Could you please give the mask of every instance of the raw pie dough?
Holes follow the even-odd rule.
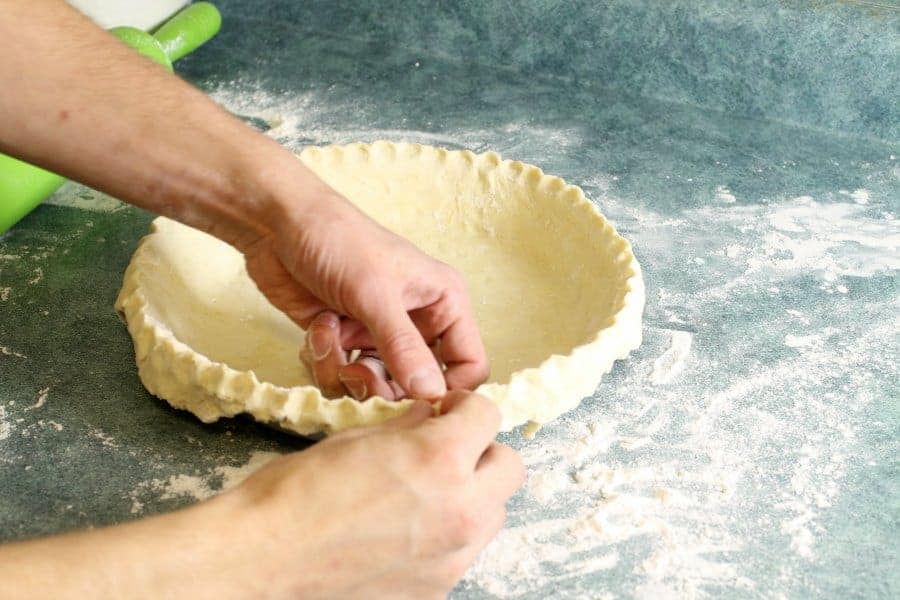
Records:
[[[379,222],[461,271],[467,280],[491,365],[491,379],[476,390],[500,405],[504,431],[530,420],[532,426],[554,419],[593,393],[603,374],[640,344],[644,289],[640,268],[628,244],[577,188],[530,165],[501,159],[496,153],[476,154],[412,144],[379,143],[305,148],[299,159]],[[301,434],[330,433],[350,427],[380,422],[406,411],[411,401],[390,402],[378,397],[360,403],[350,397],[326,399],[296,356],[305,333],[269,304],[247,276],[241,254],[206,234],[164,218],[157,218],[135,253],[116,304],[133,338],[140,378],[150,392],[207,422],[243,413]]]

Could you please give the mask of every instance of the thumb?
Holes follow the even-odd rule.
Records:
[[[409,396],[422,399],[433,399],[441,397],[446,393],[446,385],[442,371],[435,357],[409,316],[398,302],[382,307],[379,313],[367,324],[372,334],[376,346],[392,377]]]

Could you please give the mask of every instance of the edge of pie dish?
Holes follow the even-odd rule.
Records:
[[[462,161],[482,175],[493,172],[545,197],[543,201],[557,203],[560,210],[575,210],[597,224],[591,241],[603,246],[614,264],[622,284],[616,295],[616,308],[587,342],[574,347],[568,354],[552,354],[539,365],[513,372],[507,382],[482,384],[475,391],[496,403],[503,413],[502,431],[528,422],[530,431],[570,410],[594,392],[603,375],[609,372],[616,360],[623,359],[641,344],[641,320],[645,298],[641,269],[627,240],[620,236],[579,188],[520,161],[503,160],[494,152],[478,154],[415,144],[383,142],[307,148],[299,156],[301,160],[325,153],[335,160],[349,155],[371,161],[414,160],[425,153],[439,162]],[[313,385],[282,387],[259,379],[253,371],[241,371],[206,357],[178,339],[169,326],[157,318],[141,282],[141,271],[158,260],[150,242],[168,223],[162,216],[152,223],[149,234],[142,239],[124,275],[123,285],[115,305],[133,339],[140,379],[149,392],[167,401],[173,407],[189,411],[207,423],[246,412],[258,421],[304,435],[329,434],[353,427],[379,423],[407,411],[411,400],[389,401],[377,396],[361,402],[348,396],[329,400]]]

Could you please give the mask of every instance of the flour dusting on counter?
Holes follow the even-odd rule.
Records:
[[[506,144],[536,135],[556,151],[574,151],[583,144],[583,133],[577,128],[552,128],[533,123],[508,123],[493,128],[457,130],[449,133],[393,128],[378,128],[370,125],[364,128],[347,127],[343,109],[322,101],[320,95],[315,92],[284,94],[273,93],[260,87],[254,81],[238,80],[222,84],[208,92],[212,98],[234,113],[254,123],[267,125],[265,134],[296,152],[309,145],[342,144],[382,140],[412,142],[455,149],[467,149],[477,153],[499,149],[495,140],[503,139]]]
[[[719,201],[725,203],[735,203],[737,199],[727,187],[723,185],[721,185],[716,188],[716,193],[715,198]]]
[[[328,104],[321,93],[280,94],[267,92],[250,82],[233,82],[212,91],[218,101],[268,128],[267,135],[297,151],[305,145],[386,139],[500,152],[506,158],[528,160],[581,186],[633,245],[645,271],[648,295],[643,347],[619,365],[580,408],[541,429],[530,443],[516,434],[501,438],[519,448],[530,474],[524,489],[511,500],[507,525],[474,564],[453,596],[463,598],[613,598],[808,597],[815,594],[807,574],[832,569],[846,515],[854,514],[859,474],[891,460],[891,454],[873,455],[870,437],[896,435],[877,402],[884,402],[887,374],[896,373],[900,304],[896,293],[900,238],[896,201],[884,180],[856,177],[826,190],[777,184],[783,195],[753,193],[748,177],[715,160],[704,177],[648,166],[666,189],[644,203],[628,171],[639,164],[627,159],[613,168],[590,140],[596,131],[561,120],[523,119],[521,112],[488,127],[449,129],[420,120],[409,130],[386,120],[372,126],[345,118],[348,105]],[[146,460],[141,482],[128,481],[117,493],[124,513],[148,514],[208,498],[235,485],[279,454],[258,451],[237,462],[211,450],[208,436],[171,441],[171,455]],[[14,408],[0,406],[0,440],[32,442],[82,434],[100,456],[127,464],[142,451],[132,440],[114,439],[95,421],[85,430],[53,416],[65,395],[55,383],[49,401],[39,402],[45,383],[37,382]],[[0,294],[5,308],[46,289],[53,278],[46,257],[62,249],[39,243],[0,252],[0,269],[18,270],[22,286]],[[68,186],[55,202],[92,211],[98,221],[120,205],[101,201],[76,186]],[[0,353],[2,365],[21,365],[23,342],[6,339]],[[760,181],[786,173],[766,171],[750,158],[743,167]],[[196,463],[179,455],[185,448],[198,454]],[[42,268],[48,280],[27,286]],[[21,415],[44,420],[17,423]]]
[[[29,411],[39,409],[44,406],[49,396],[50,388],[49,386],[44,388],[39,391],[36,399],[34,404],[24,409],[25,411]]]
[[[12,426],[7,420],[7,413],[5,408],[0,404],[0,442],[8,438],[12,430]]]
[[[900,326],[900,301],[872,306],[893,316],[870,328],[848,319],[835,292],[855,285],[852,278],[894,278],[900,263],[896,250],[900,232],[893,214],[872,213],[859,202],[821,201],[805,196],[758,206],[689,209],[673,220],[605,196],[600,202],[609,216],[627,226],[648,272],[648,287],[654,289],[654,271],[671,268],[672,242],[678,239],[682,255],[701,257],[706,272],[678,266],[679,278],[667,277],[667,287],[649,295],[645,345],[614,379],[605,381],[589,407],[546,426],[522,452],[530,473],[525,495],[512,504],[508,526],[467,574],[466,583],[499,598],[549,596],[562,586],[571,598],[600,597],[603,588],[578,588],[589,572],[619,590],[623,579],[631,580],[635,599],[714,597],[722,590],[741,590],[761,596],[795,581],[795,574],[815,563],[829,510],[844,494],[844,477],[856,454],[857,432],[869,425],[863,415],[875,396],[876,374],[892,370],[897,352],[879,352],[879,340],[895,339]],[[753,568],[761,546],[782,548],[786,555],[776,582],[756,577]],[[737,326],[730,315],[749,304],[750,298],[768,308]],[[760,347],[776,353],[779,346],[788,352],[769,366],[753,355]],[[708,252],[710,238],[724,240],[721,253]],[[824,379],[836,382],[834,391],[822,393],[818,387]],[[781,300],[795,297],[798,285],[807,290],[798,302]]]
[[[632,241],[645,272],[648,289],[644,346],[613,373],[581,408],[542,429],[531,443],[509,438],[521,450],[530,475],[524,489],[510,504],[507,526],[474,564],[461,585],[461,597],[603,597],[668,598],[716,597],[730,593],[769,597],[785,592],[821,559],[831,507],[847,496],[845,476],[858,457],[859,432],[873,428],[865,413],[878,395],[879,378],[895,369],[897,351],[879,351],[879,340],[896,339],[900,310],[895,293],[867,303],[867,315],[853,315],[847,298],[862,289],[889,289],[900,268],[900,223],[878,185],[760,199],[729,183],[705,189],[706,196],[663,213],[616,197],[620,175],[599,172],[580,182],[609,219]],[[410,130],[341,128],[341,118],[312,91],[298,96],[270,94],[246,82],[232,82],[212,92],[229,109],[268,121],[270,136],[296,150],[305,145],[386,139],[500,152],[506,158],[531,160],[547,169],[581,159],[585,131],[511,122],[489,129],[459,129],[445,134]],[[780,556],[776,576],[767,575],[766,556]],[[673,172],[659,178],[693,185],[692,178]],[[539,156],[527,140],[546,137]],[[753,167],[757,177],[766,177],[764,168]]]
[[[650,375],[650,381],[656,385],[662,385],[668,383],[681,373],[685,366],[685,361],[689,354],[693,337],[690,332],[682,331],[671,331],[671,347],[654,361],[652,371]]]
[[[140,483],[129,494],[132,515],[142,513],[147,500],[162,500],[199,501],[204,500],[237,486],[256,471],[281,455],[277,452],[257,451],[251,454],[246,463],[238,466],[224,465],[217,466],[202,474],[176,474],[164,479],[155,478]]]
[[[21,353],[4,346],[0,345],[0,356],[12,357],[24,359],[28,357]]]
[[[114,198],[75,182],[68,182],[45,202],[50,205],[81,209],[86,211],[106,213],[115,212],[124,208],[126,204]]]

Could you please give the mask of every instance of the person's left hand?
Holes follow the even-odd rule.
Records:
[[[447,390],[473,389],[488,378],[488,363],[463,277],[453,268],[423,253],[415,245],[382,227],[331,190],[325,189],[314,203],[315,212],[288,210],[285,223],[261,236],[239,245],[246,258],[248,273],[268,300],[307,330],[307,344],[300,354],[326,396],[341,396],[348,392],[359,401],[377,395],[392,400],[407,397],[434,399],[443,396]],[[363,351],[354,362],[349,362],[353,351]]]

